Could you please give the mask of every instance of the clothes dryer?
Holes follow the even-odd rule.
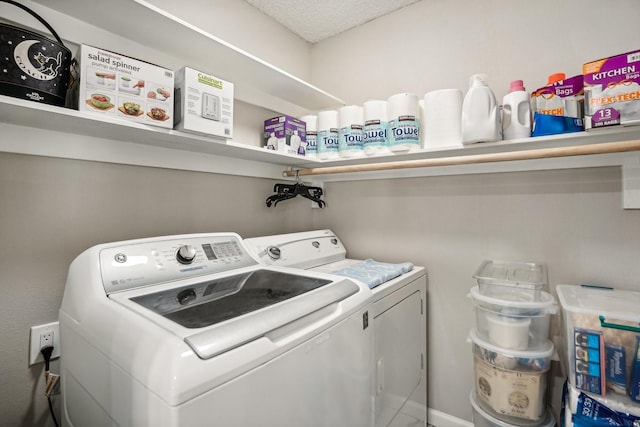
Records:
[[[347,258],[347,251],[337,235],[330,230],[316,230],[307,232],[284,234],[244,239],[245,243],[262,264],[269,266],[284,266],[332,274],[343,274],[372,288],[374,304],[373,315],[374,343],[375,349],[373,370],[375,377],[375,427],[400,427],[426,425],[427,419],[426,313],[427,279],[425,268],[411,265],[378,263],[372,260],[360,260]]]

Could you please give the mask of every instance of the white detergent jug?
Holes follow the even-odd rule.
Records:
[[[480,142],[484,142],[497,141],[501,139],[501,129],[499,108],[494,94],[486,84],[484,73],[471,76],[469,90],[465,96],[463,103],[461,123],[463,144],[470,144]]]
[[[508,94],[504,96],[503,100],[502,121],[503,137],[505,140],[530,137],[531,133],[531,107],[528,93],[525,90],[522,80],[515,80],[510,83],[510,89]]]

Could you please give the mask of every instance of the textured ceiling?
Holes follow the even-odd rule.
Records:
[[[310,43],[315,43],[411,4],[420,0],[244,0],[248,3],[282,24],[290,30]]]

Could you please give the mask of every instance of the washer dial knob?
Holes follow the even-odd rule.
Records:
[[[196,256],[196,250],[194,246],[190,245],[182,245],[176,253],[176,258],[179,263],[184,264],[191,264],[194,260]]]
[[[266,251],[267,253],[271,259],[276,260],[280,258],[281,256],[281,249],[276,246],[271,246],[266,249]]]

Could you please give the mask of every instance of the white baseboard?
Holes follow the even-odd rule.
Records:
[[[402,407],[400,412],[406,415],[426,423],[427,411],[425,407],[426,406],[411,400],[408,400]]]
[[[440,411],[430,408],[428,410],[428,424],[432,426],[439,427],[473,427],[474,424],[466,420],[461,419]]]

